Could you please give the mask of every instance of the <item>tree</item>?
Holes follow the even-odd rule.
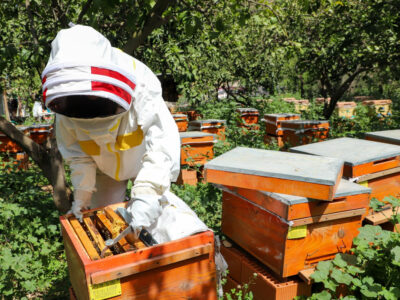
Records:
[[[334,111],[337,102],[341,99],[352,83],[358,77],[389,68],[397,67],[400,56],[400,31],[398,30],[400,5],[400,1],[367,0],[363,1],[355,0],[330,1],[325,0],[319,1],[282,1],[281,12],[289,38],[287,43],[292,55],[297,61],[297,66],[300,72],[304,73],[310,82],[318,82],[321,95],[325,98],[330,97],[331,101],[325,104],[324,111],[324,117],[328,119]]]

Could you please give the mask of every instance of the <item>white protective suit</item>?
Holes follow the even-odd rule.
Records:
[[[126,111],[109,117],[87,119],[66,117],[60,114],[56,114],[56,133],[59,150],[71,169],[71,178],[74,189],[74,202],[71,210],[79,216],[81,208],[88,207],[91,201],[91,208],[124,201],[127,180],[134,180],[131,197],[133,201],[128,208],[133,217],[133,228],[150,228],[150,233],[156,234],[155,239],[161,242],[206,230],[207,228],[181,199],[169,192],[170,182],[175,181],[179,171],[180,140],[177,127],[162,98],[161,84],[151,70],[142,63],[118,49],[112,47],[107,39],[91,27],[78,25],[60,31],[52,43],[52,49],[48,64],[42,74],[43,90],[43,97],[46,106],[61,97],[76,95],[98,96],[116,102]],[[174,232],[159,233],[165,229],[192,226],[177,236]],[[175,207],[176,216],[171,219],[171,212],[168,208]],[[161,221],[171,222],[172,219],[180,224],[172,225]],[[185,218],[179,218],[180,213]],[[179,220],[185,220],[184,225]]]

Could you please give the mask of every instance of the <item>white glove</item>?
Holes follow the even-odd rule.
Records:
[[[67,212],[69,213],[73,213],[77,219],[79,219],[82,223],[83,214],[82,216],[82,211],[90,208],[91,200],[92,193],[85,191],[81,191],[79,190],[74,192],[74,200],[72,203],[71,209]]]
[[[137,238],[140,232],[143,228],[150,227],[157,219],[161,215],[162,209],[159,200],[161,196],[155,195],[135,195],[131,202],[127,208],[128,213],[131,215],[130,225],[133,229],[135,233]]]

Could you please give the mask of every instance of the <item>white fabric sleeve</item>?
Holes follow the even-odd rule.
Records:
[[[68,126],[68,123],[63,116],[56,115],[56,137],[59,150],[66,162],[70,166],[71,172],[71,179],[74,190],[74,198],[82,201],[85,203],[91,199],[92,194],[95,190],[96,178],[96,165],[92,158],[83,152],[75,136],[74,130]]]
[[[143,78],[137,97],[133,103],[138,122],[144,132],[146,149],[142,159],[142,168],[137,175],[132,192],[134,194],[139,187],[149,187],[154,189],[158,195],[162,195],[170,186],[171,181],[175,181],[179,174],[180,164],[180,139],[177,126],[162,97],[161,84],[155,75],[145,66]]]

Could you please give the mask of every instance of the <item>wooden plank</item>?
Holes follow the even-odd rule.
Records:
[[[93,245],[92,241],[90,240],[85,231],[79,222],[75,217],[68,218],[70,223],[78,237],[86,251],[89,257],[93,260],[101,259],[100,258],[100,256],[97,251]]]
[[[129,276],[135,274],[150,270],[175,263],[190,259],[195,257],[199,257],[207,254],[211,252],[213,248],[213,246],[209,244],[197,246],[167,254],[142,260],[125,265],[96,272],[91,274],[91,280],[92,284],[97,284]]]
[[[89,216],[84,216],[83,219],[85,225],[92,237],[94,242],[97,246],[100,252],[104,249],[105,245],[104,241],[102,237],[97,229]],[[106,257],[111,256],[113,255],[111,251],[112,250],[107,249],[104,256]]]
[[[118,231],[121,232],[128,226],[124,219],[111,208],[106,206],[104,210],[107,216],[111,221],[114,227],[118,227]],[[126,235],[126,240],[130,243],[134,245],[137,249],[145,248],[146,246],[143,242],[138,239],[136,239],[134,234],[133,233]]]
[[[120,232],[118,227],[114,227],[110,220],[109,220],[103,212],[98,212],[95,216],[98,226],[99,226],[110,233],[111,234],[111,238],[116,238],[119,234]],[[126,239],[125,238],[121,238],[119,242],[117,244],[121,250],[125,252],[135,250],[134,246],[128,243]]]
[[[311,284],[313,280],[312,280],[311,276],[315,271],[315,267],[311,268],[310,268],[302,270],[299,272],[299,276],[302,280],[308,284]]]
[[[378,178],[388,175],[396,173],[400,173],[400,167],[397,167],[390,169],[374,173],[363,175],[359,177],[357,177],[357,181],[355,182],[362,182]]]
[[[366,208],[361,208],[359,209],[358,209],[333,213],[325,215],[316,216],[300,219],[292,220],[293,224],[292,226],[297,226],[324,222],[329,221],[346,218],[356,216],[360,216],[366,213]]]
[[[380,212],[375,212],[374,214],[370,215],[365,218],[365,222],[372,225],[376,225],[383,224],[383,223],[390,222],[390,219],[393,215],[393,211],[390,209],[385,210]]]

